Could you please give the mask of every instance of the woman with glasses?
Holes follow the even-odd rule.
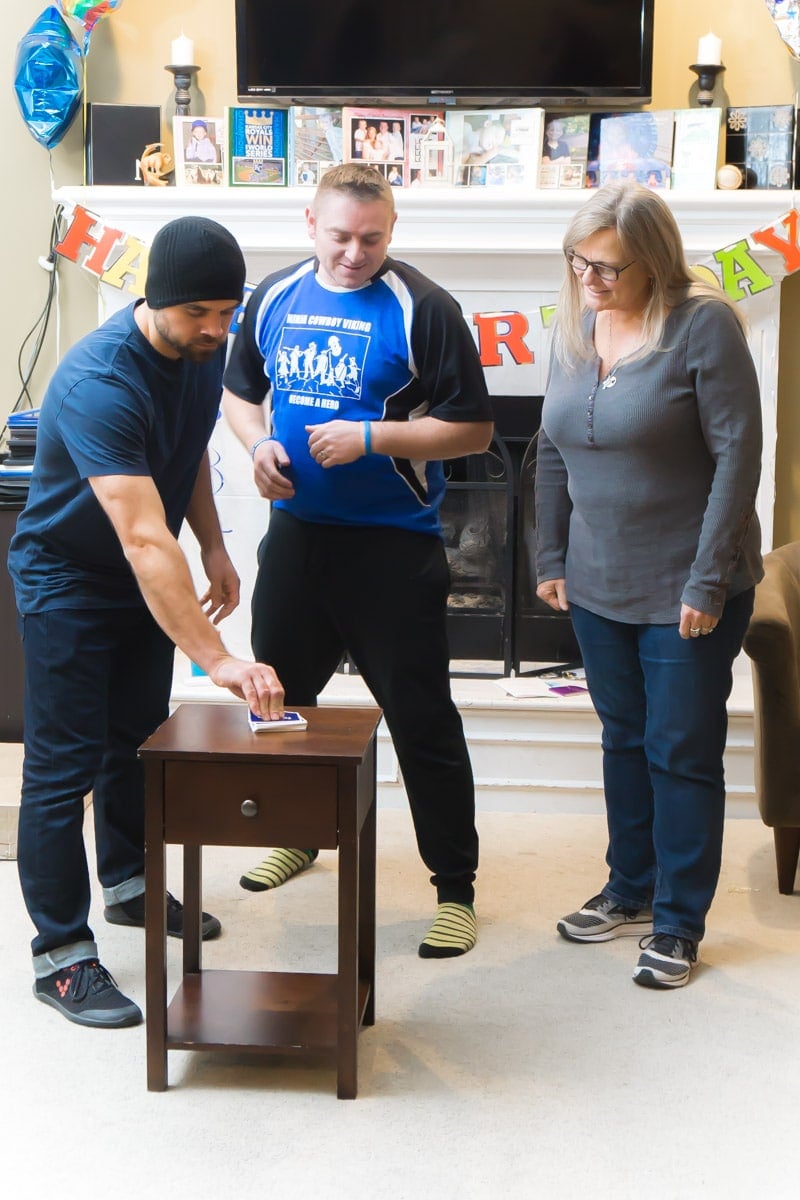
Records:
[[[603,769],[608,822],[607,883],[583,907],[560,920],[557,929],[570,942],[598,942],[638,934],[641,953],[633,975],[636,984],[657,988],[679,988],[689,980],[719,876],[725,800],[723,762],[732,671],[752,609],[754,587],[762,575],[759,527],[754,507],[760,472],[761,410],[756,374],[738,311],[722,292],[699,282],[688,267],[675,219],[661,196],[636,183],[612,183],[596,192],[574,217],[563,242],[568,269],[558,302],[550,375],[543,407],[536,478],[538,596],[556,610],[569,610],[584,662],[589,690],[602,724]]]

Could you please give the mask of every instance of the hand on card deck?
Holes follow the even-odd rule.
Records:
[[[265,719],[248,710],[248,720],[251,730],[256,733],[301,731],[307,728],[307,720],[297,712],[286,710],[283,717],[277,720]]]

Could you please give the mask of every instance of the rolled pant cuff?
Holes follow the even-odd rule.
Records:
[[[76,963],[89,959],[93,959],[98,957],[97,945],[94,941],[86,940],[59,947],[33,957],[33,966],[35,978],[42,979],[54,974]]]
[[[473,905],[475,896],[474,887],[470,884],[464,884],[460,885],[451,883],[447,885],[437,887],[437,901],[439,904],[446,903],[457,903],[465,905]]]
[[[145,889],[145,882],[144,875],[137,875],[113,887],[102,889],[103,893],[104,904],[108,906],[128,901],[144,893]]]

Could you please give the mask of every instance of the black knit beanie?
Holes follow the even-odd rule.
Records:
[[[220,300],[242,300],[246,274],[243,254],[233,235],[224,227],[211,219],[195,216],[185,216],[169,222],[157,232],[150,247],[144,299],[152,310],[199,301]]]

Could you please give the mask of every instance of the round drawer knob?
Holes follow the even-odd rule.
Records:
[[[241,812],[244,817],[252,818],[258,815],[258,805],[253,799],[247,798],[241,803]]]

